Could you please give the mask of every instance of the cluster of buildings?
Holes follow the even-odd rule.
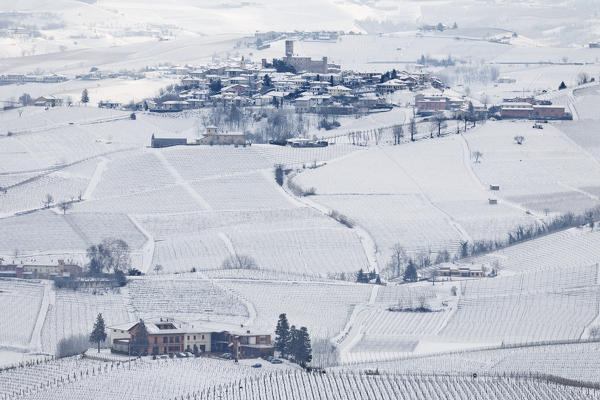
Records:
[[[82,272],[82,268],[78,265],[66,263],[64,260],[58,260],[58,264],[0,264],[0,277],[6,277],[26,279],[45,279],[68,278],[78,277]]]
[[[260,66],[243,59],[233,64],[201,67],[179,66],[169,67],[169,73],[181,76],[177,98],[170,97],[167,101],[147,101],[149,111],[164,112],[175,112],[220,104],[242,106],[267,106],[289,104],[294,105],[298,112],[326,112],[346,114],[385,106],[384,95],[400,90],[419,90],[430,87],[443,87],[443,82],[427,73],[411,73],[404,71],[395,72],[392,79],[381,73],[342,71],[339,65],[329,63],[327,57],[315,60],[309,57],[300,57],[294,54],[294,41],[286,40],[285,55],[280,59],[274,59],[271,65],[264,58]],[[220,90],[214,90],[215,82],[219,82]],[[293,66],[294,72],[288,69]],[[282,64],[286,67],[278,69]]]
[[[67,77],[60,75],[53,74],[49,75],[36,75],[14,74],[6,74],[4,75],[0,75],[0,85],[16,84],[31,83],[56,83],[66,81]]]
[[[230,354],[236,359],[261,357],[274,355],[274,347],[271,341],[271,333],[256,332],[241,326],[209,322],[204,322],[191,324],[164,317],[150,319],[144,321],[149,342],[148,348],[139,350],[140,353],[150,355],[159,355],[184,352]],[[112,351],[126,354],[133,350],[131,346],[140,330],[141,322],[138,321],[109,327],[110,346]]]

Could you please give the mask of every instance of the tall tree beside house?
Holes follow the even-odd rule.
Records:
[[[134,336],[133,341],[131,345],[131,350],[133,354],[139,355],[143,355],[147,353],[147,350],[150,344],[147,329],[143,320],[141,318],[135,335]]]
[[[98,349],[98,354],[100,351],[100,344],[106,340],[107,336],[105,329],[105,324],[101,312],[98,315],[92,331],[88,340],[92,343],[97,343]]]
[[[85,104],[87,104],[89,101],[89,97],[87,89],[84,89],[82,92],[81,98],[81,102]]]
[[[312,360],[312,348],[309,334],[306,327],[302,327],[296,331],[296,352],[294,356],[295,361],[303,367]]]
[[[263,77],[263,86],[268,87],[272,87],[272,81],[269,75],[267,74],[266,73]]]
[[[209,87],[211,94],[215,94],[220,93],[223,86],[222,87],[222,83],[220,79],[218,79],[210,82]]]
[[[285,353],[295,359],[295,354],[297,353],[298,341],[298,331],[295,326],[296,325],[292,325],[290,328],[289,333],[289,339],[286,346]]]
[[[411,259],[409,259],[407,266],[405,270],[403,280],[406,282],[413,282],[417,281],[418,277],[415,262]]]
[[[333,75],[331,75],[330,78],[330,79],[329,81],[332,87],[334,84]]]
[[[288,347],[290,340],[290,327],[285,313],[280,314],[275,333],[276,334],[275,341],[274,345],[276,350],[280,352],[283,358],[287,353]]]

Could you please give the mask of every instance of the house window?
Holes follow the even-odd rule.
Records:
[[[168,338],[167,337],[163,337],[163,343],[168,343]]]
[[[154,341],[154,343],[157,344],[157,339],[155,336]]]
[[[179,337],[175,337],[175,343],[179,343],[180,342]]]
[[[202,338],[203,341],[205,338],[203,333]]]
[[[187,340],[189,341],[190,340],[190,336],[188,334]]]
[[[194,338],[195,341],[196,339],[196,335],[195,334],[193,338]]]
[[[170,337],[169,339],[169,343],[173,343],[173,337]]]

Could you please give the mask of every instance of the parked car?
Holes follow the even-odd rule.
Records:
[[[224,353],[219,357],[226,359],[232,359],[232,355],[229,353]]]
[[[262,366],[262,364],[258,363],[254,364],[250,367],[255,368],[261,368]]]
[[[184,358],[187,356],[183,353],[179,352],[174,354],[176,355],[175,356],[178,358]]]
[[[282,360],[273,358],[273,359],[269,361],[273,364],[282,364],[283,362]]]

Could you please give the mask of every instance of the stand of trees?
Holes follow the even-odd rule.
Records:
[[[285,313],[284,313],[279,316],[279,318],[276,329],[275,349],[280,352],[281,357],[287,358],[305,368],[312,360],[312,349],[310,337],[306,327],[301,327],[297,329],[294,324],[290,326]]]

